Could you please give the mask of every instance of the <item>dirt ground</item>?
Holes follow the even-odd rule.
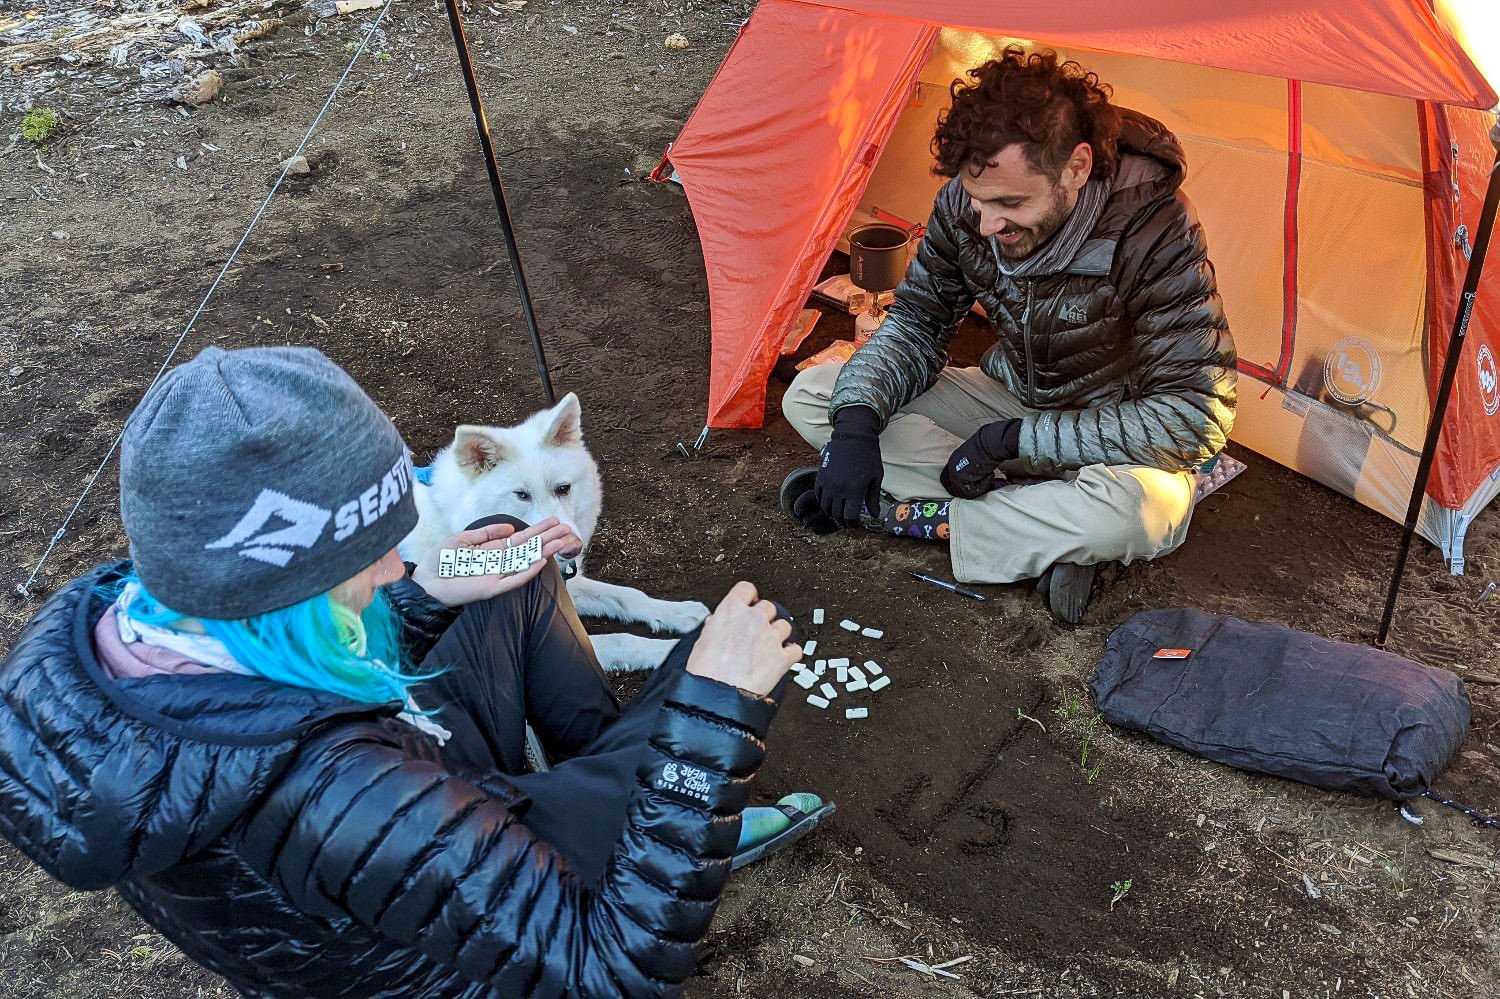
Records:
[[[1399,532],[1396,525],[1241,448],[1250,469],[1199,508],[1189,543],[1162,561],[1113,570],[1082,627],[1054,625],[1028,586],[988,587],[982,605],[921,586],[905,570],[948,574],[943,548],[858,533],[815,539],[791,528],[776,508],[776,486],[809,455],[778,413],[784,381],[774,380],[764,430],[715,434],[697,457],[676,453],[704,424],[708,347],[707,291],[690,208],[678,190],[642,180],[690,111],[753,5],[745,0],[494,3],[474,3],[469,25],[555,386],[581,395],[587,436],[609,485],[590,572],[668,597],[713,599],[738,577],[752,578],[802,616],[814,606],[885,629],[881,642],[810,628],[828,653],[878,658],[895,680],[863,722],[843,722],[793,699],[780,716],[759,787],[768,801],[797,788],[835,799],[840,811],[813,838],[735,876],[689,992],[697,996],[1485,997],[1500,980],[1500,839],[1454,812],[1422,800],[1415,826],[1386,804],[1231,771],[1096,723],[1086,684],[1109,630],[1139,608],[1185,605],[1270,620],[1353,642],[1372,636]],[[54,44],[17,26],[51,16],[64,37],[63,4],[0,5],[0,436],[0,538],[9,589],[26,579],[267,194],[377,11],[321,18],[297,0],[257,4],[282,22],[228,57],[186,57],[185,69],[217,67],[225,84],[216,101],[186,108],[162,101],[162,84],[108,63],[98,39]],[[458,422],[510,423],[543,403],[442,6],[398,1],[307,147],[310,169],[282,186],[182,346],[180,360],[209,344],[311,343],[347,367],[396,420],[420,457],[444,445]],[[113,896],[68,892],[0,845],[0,995],[13,997],[222,996],[233,992],[150,931]],[[1500,695],[1495,647],[1500,599],[1477,603],[1484,582],[1500,577],[1500,513],[1487,512],[1469,535],[1469,576],[1451,578],[1431,547],[1417,549],[1390,648],[1468,678],[1475,709],[1468,743],[1438,788],[1489,812],[1500,812]],[[97,561],[124,553],[111,463],[87,497],[25,598],[0,596],[0,637],[6,647],[47,592]],[[127,29],[160,43],[179,15],[151,0],[101,1],[67,16],[108,19],[167,10],[164,23]],[[59,110],[62,126],[43,147],[12,135],[29,104]],[[924,976],[894,959],[946,962],[955,978]],[[829,316],[809,345],[849,332]],[[966,332],[958,353],[975,356],[983,341]],[[686,50],[663,46],[674,30],[690,39]],[[200,20],[231,6],[199,3]]]

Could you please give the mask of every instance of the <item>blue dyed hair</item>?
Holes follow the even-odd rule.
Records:
[[[193,618],[170,609],[155,599],[133,573],[122,577],[107,596],[116,597],[130,582],[141,586],[141,598],[130,604],[128,617],[143,624],[174,629],[184,619],[197,622],[208,636],[221,642],[236,661],[248,671],[263,678],[295,686],[328,692],[366,703],[406,702],[408,688],[434,674],[417,675],[404,672],[395,614],[383,591],[377,588],[368,607],[358,615],[325,593],[284,608],[240,620]]]

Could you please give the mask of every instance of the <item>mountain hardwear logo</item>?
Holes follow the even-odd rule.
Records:
[[[309,549],[318,541],[333,512],[270,489],[263,489],[247,512],[226,535],[204,546],[206,551],[241,546],[238,555],[285,568],[298,548]],[[287,526],[257,534],[274,518],[281,520]]]

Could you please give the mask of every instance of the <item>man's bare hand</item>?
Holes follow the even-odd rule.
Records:
[[[776,608],[772,601],[759,599],[756,589],[750,582],[741,581],[735,584],[706,620],[686,666],[688,672],[727,683],[759,697],[768,695],[800,655],[799,646],[789,644],[791,625],[786,619],[774,620]]]

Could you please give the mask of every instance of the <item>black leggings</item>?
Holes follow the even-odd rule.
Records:
[[[555,565],[549,561],[540,574],[521,588],[466,607],[424,660],[423,668],[443,671],[413,691],[420,708],[438,711],[434,719],[453,733],[442,749],[446,759],[458,767],[502,772],[532,800],[522,819],[540,838],[567,855],[578,875],[595,884],[606,868],[624,826],[625,815],[635,784],[636,766],[655,724],[669,678],[684,668],[698,631],[684,637],[623,711],[612,693]],[[555,767],[545,773],[526,773],[524,728],[529,720]],[[480,526],[509,518],[490,518],[471,526]]]

